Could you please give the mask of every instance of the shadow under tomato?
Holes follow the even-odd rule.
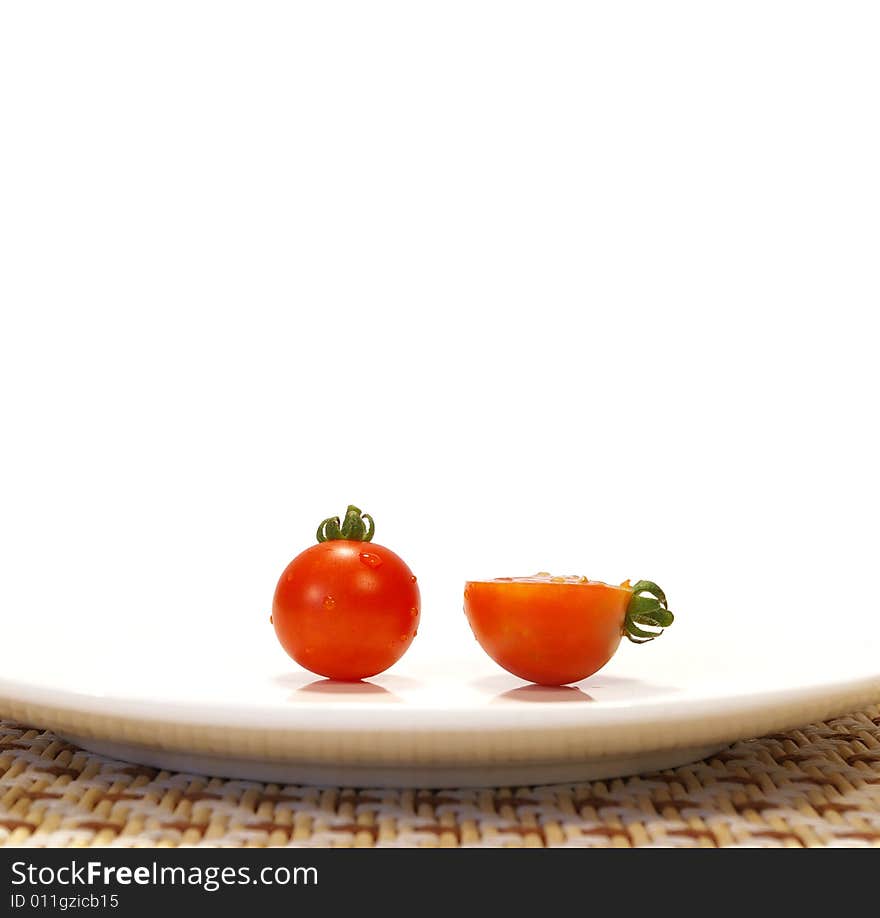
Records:
[[[522,681],[517,677],[500,673],[489,676],[484,676],[470,683],[482,693],[490,694],[493,698],[510,697],[524,689],[535,690],[533,694],[514,695],[517,700],[552,701],[568,700],[567,692],[580,693],[591,700],[602,702],[615,701],[640,702],[680,691],[677,687],[611,674],[597,673],[575,684],[557,687],[542,686],[531,684],[511,688],[511,684]],[[560,697],[552,697],[548,692],[561,691]],[[571,696],[571,700],[577,700],[577,694]]]
[[[545,686],[533,684],[529,684],[498,694],[492,702],[507,700],[544,703],[551,702],[590,702],[596,700],[592,697],[575,686]]]
[[[400,702],[400,698],[389,690],[377,684],[365,681],[342,681],[327,679],[320,679],[298,687],[292,698],[302,694],[312,695],[332,699],[351,701],[363,700],[389,702]]]

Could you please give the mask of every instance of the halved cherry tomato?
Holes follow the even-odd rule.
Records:
[[[271,618],[279,641],[290,656],[304,668],[331,679],[354,681],[378,674],[396,662],[408,648],[416,634],[420,617],[420,595],[415,576],[403,560],[390,549],[371,543],[374,527],[372,519],[351,505],[341,525],[337,516],[324,521],[318,529],[319,543],[305,550],[289,563],[276,585]]]
[[[464,595],[464,609],[475,637],[487,654],[503,668],[525,680],[543,685],[564,685],[579,681],[596,672],[610,660],[624,635],[639,644],[651,640],[674,620],[661,589],[647,580],[615,586],[581,577],[555,577],[543,572],[534,576],[467,582]]]

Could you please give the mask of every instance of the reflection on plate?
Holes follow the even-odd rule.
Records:
[[[494,700],[505,700],[543,703],[556,702],[594,701],[594,699],[577,686],[560,686],[525,685],[503,692]]]

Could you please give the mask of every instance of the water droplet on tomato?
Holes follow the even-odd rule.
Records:
[[[336,603],[335,599],[329,595],[324,598],[323,603],[323,607],[328,610],[335,608]]]
[[[401,642],[405,642],[408,640],[409,636],[408,634],[401,634],[400,636],[400,640]]]
[[[419,612],[418,608],[414,607],[410,609],[410,616],[414,618],[418,616]]]
[[[270,613],[269,622],[270,620],[270,624],[273,624],[273,617]]]
[[[377,554],[369,552],[361,552],[358,557],[362,563],[371,568],[378,568],[382,563],[382,559]]]
[[[414,574],[411,578],[411,582],[414,583],[418,582],[417,581],[417,578]]]
[[[292,573],[288,573],[285,577],[286,582],[291,582],[293,579],[293,575]]]

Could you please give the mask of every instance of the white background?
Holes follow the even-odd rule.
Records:
[[[880,14],[873,3],[488,3],[328,3],[4,3],[0,20],[0,430],[0,616],[6,630],[27,623],[33,640],[122,643],[136,630],[206,628],[230,643],[266,623],[275,581],[288,560],[311,543],[317,522],[354,502],[377,518],[376,541],[398,551],[420,577],[424,642],[442,631],[469,641],[459,602],[464,579],[548,570],[610,580],[645,577],[663,584],[680,619],[731,628],[744,608],[858,641],[859,622],[877,618],[871,587],[877,560],[876,337],[880,240]]]

